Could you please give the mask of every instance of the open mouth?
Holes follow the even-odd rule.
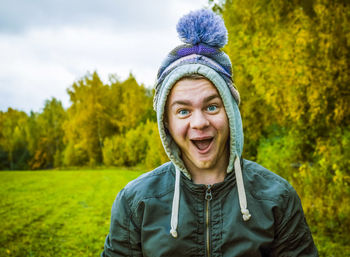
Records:
[[[209,139],[197,140],[191,140],[194,145],[195,145],[197,149],[201,151],[201,152],[206,150],[209,149],[210,146],[212,141],[213,141],[213,138],[207,138]]]

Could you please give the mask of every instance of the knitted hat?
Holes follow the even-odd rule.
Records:
[[[225,81],[238,105],[240,102],[240,96],[233,82],[232,67],[230,60],[227,54],[220,50],[223,46],[227,44],[227,31],[222,18],[209,10],[202,9],[200,10],[191,12],[180,19],[177,25],[177,31],[181,39],[185,44],[176,47],[170,52],[161,65],[158,71],[155,89],[154,108],[156,110],[159,89],[166,76],[177,67],[186,64],[202,64],[211,68],[220,74]]]

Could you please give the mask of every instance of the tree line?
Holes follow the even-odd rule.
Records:
[[[23,169],[42,169],[77,166],[88,166],[93,167],[98,165],[115,166],[134,166],[140,164],[150,168],[154,167],[167,160],[160,141],[158,133],[155,114],[152,108],[153,91],[138,84],[132,74],[124,81],[120,81],[114,76],[110,76],[110,82],[104,85],[96,71],[74,83],[67,91],[72,105],[65,111],[61,102],[54,98],[47,100],[42,111],[38,113],[31,112],[29,116],[24,112],[9,108],[6,112],[0,112],[0,169],[14,170]]]

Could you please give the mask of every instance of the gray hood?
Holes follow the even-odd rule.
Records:
[[[241,158],[243,147],[243,135],[242,122],[238,106],[225,81],[216,71],[207,66],[200,64],[185,64],[174,69],[165,79],[160,87],[158,99],[156,107],[158,127],[162,143],[169,158],[180,171],[190,179],[191,179],[191,175],[187,170],[180,156],[180,151],[176,144],[164,126],[164,115],[167,98],[172,88],[177,81],[186,75],[193,74],[199,74],[209,79],[217,89],[222,99],[229,122],[230,132],[230,153],[229,164],[227,168],[227,173],[233,171],[234,161],[236,157]]]

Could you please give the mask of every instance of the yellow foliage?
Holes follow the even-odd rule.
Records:
[[[280,0],[264,1],[241,1],[227,0],[223,8],[223,15],[230,37],[229,42],[225,49],[232,60],[235,82],[241,94],[242,103],[240,107],[245,131],[245,157],[255,159],[291,181],[301,196],[307,216],[314,230],[324,234],[334,234],[334,237],[340,237],[350,233],[350,190],[349,186],[350,168],[350,12],[350,4],[343,1],[316,0],[312,1],[284,1]],[[342,239],[349,243],[349,239]]]

